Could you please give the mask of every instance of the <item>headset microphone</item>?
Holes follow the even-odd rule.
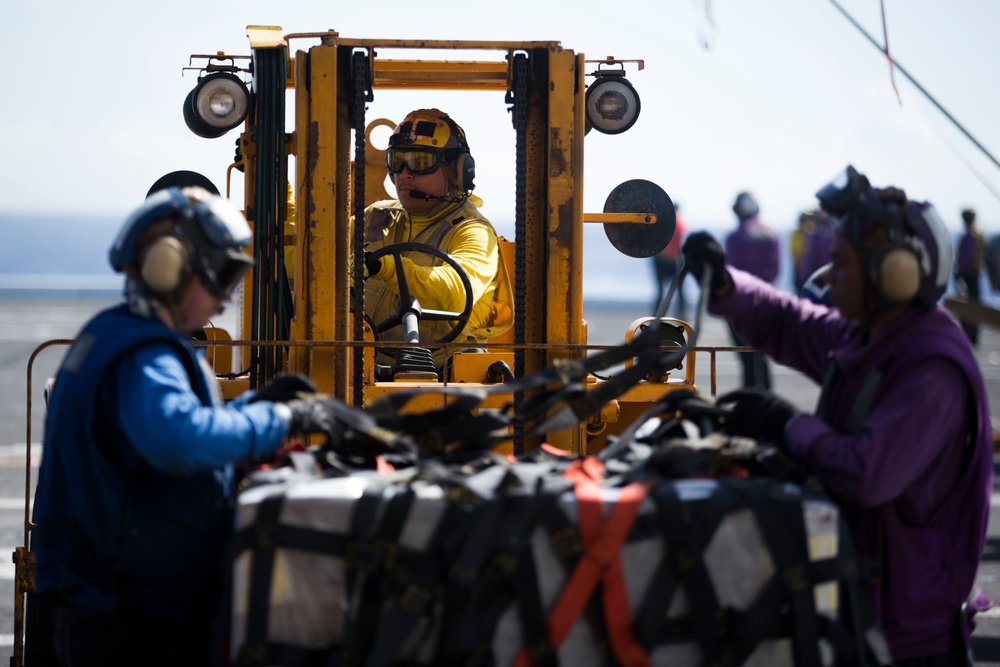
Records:
[[[410,189],[408,193],[410,197],[417,199],[421,199],[425,201],[436,200],[444,200],[445,198],[418,190],[414,189]]]

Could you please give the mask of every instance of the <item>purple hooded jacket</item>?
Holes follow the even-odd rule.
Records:
[[[818,415],[798,414],[786,426],[786,447],[791,455],[805,462],[843,510],[856,548],[876,566],[877,581],[873,590],[876,612],[895,660],[927,656],[948,651],[953,622],[972,588],[984,545],[993,479],[991,423],[983,380],[962,330],[941,307],[914,307],[895,319],[872,341],[834,309],[783,294],[746,273],[730,268],[734,290],[710,304],[710,312],[729,318],[748,343],[822,384],[829,372]],[[873,389],[870,402],[863,399],[867,385]]]

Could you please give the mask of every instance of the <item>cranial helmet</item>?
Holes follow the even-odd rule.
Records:
[[[390,174],[397,174],[405,164],[415,174],[431,173],[439,165],[450,165],[454,167],[445,171],[451,185],[463,192],[470,192],[474,187],[475,168],[464,130],[445,113],[437,109],[423,109],[413,111],[395,128],[389,139],[386,154],[387,166]]]
[[[227,199],[212,194],[200,187],[175,188],[170,187],[154,193],[127,219],[109,251],[109,262],[115,271],[124,273],[160,298],[172,296],[185,287],[191,276],[198,275],[206,289],[219,297],[228,297],[254,262],[243,250],[251,239],[251,230],[245,218]]]
[[[908,200],[902,190],[892,187],[874,189],[865,176],[849,165],[844,173],[816,193],[822,209],[834,218],[834,223],[852,246],[861,251],[861,243],[874,229],[885,229],[887,240],[872,252],[861,254],[868,262],[869,280],[884,304],[905,305],[915,300],[922,305],[933,305],[943,296],[948,284],[952,262],[951,242],[945,224],[931,204]]]
[[[737,195],[733,205],[733,210],[740,220],[756,217],[759,213],[759,206],[755,196],[749,192],[742,192]]]

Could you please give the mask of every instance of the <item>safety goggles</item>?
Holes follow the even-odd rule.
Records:
[[[386,163],[389,173],[396,174],[401,172],[404,166],[408,168],[410,172],[416,175],[423,175],[432,173],[448,160],[442,151],[429,149],[407,148],[389,148],[386,152]]]
[[[901,229],[903,225],[903,212],[891,206],[887,207],[878,206],[873,203],[873,190],[867,178],[849,165],[844,172],[817,192],[816,196],[822,209],[830,215],[833,227],[845,235],[850,243],[857,244],[863,230],[872,225],[887,227],[891,230]]]
[[[254,265],[254,260],[249,256],[235,249],[213,249],[202,251],[198,259],[200,266],[196,267],[206,289],[219,298],[228,299],[240,284],[245,274]]]

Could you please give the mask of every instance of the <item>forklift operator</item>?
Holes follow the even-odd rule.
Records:
[[[473,308],[470,318],[457,340],[474,343],[498,334],[509,325],[510,313],[495,299],[501,262],[496,231],[476,206],[482,202],[473,195],[474,164],[464,132],[448,115],[435,108],[412,111],[394,130],[389,140],[386,155],[388,171],[397,191],[397,199],[376,202],[365,210],[366,273],[369,277],[365,284],[365,311],[374,322],[382,322],[394,313],[400,300],[395,262],[388,256],[372,258],[372,251],[397,243],[419,243],[431,245],[446,252],[464,268],[471,280]],[[405,280],[411,295],[426,309],[462,312],[467,296],[457,271],[435,256],[413,252],[404,254],[401,262]],[[453,326],[447,321],[422,321],[419,326],[421,344],[439,341]],[[380,340],[398,341],[404,339],[400,326],[381,333]],[[434,361],[439,368],[445,360],[444,350],[434,351]]]

